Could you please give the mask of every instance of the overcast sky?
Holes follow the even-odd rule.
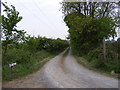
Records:
[[[68,34],[68,27],[66,26],[64,21],[63,20],[63,15],[61,10],[60,9],[61,7],[60,2],[62,2],[62,0],[2,0],[2,2],[7,2],[9,6],[10,5],[14,5],[16,7],[17,11],[19,11],[21,16],[24,18],[19,22],[17,26],[18,26],[18,29],[24,30],[29,34],[33,36],[33,35],[35,36],[39,35],[41,36],[45,36],[49,38],[58,38],[65,39],[65,38]]]
[[[2,0],[2,2],[7,2],[9,6],[10,5],[14,5],[18,12],[19,10],[20,14],[23,18],[18,24],[17,26],[19,26],[16,28],[27,31],[27,33],[33,36],[33,35],[38,36],[36,35],[45,36],[49,38],[58,38],[65,39],[65,38],[68,34],[68,29],[63,20],[62,13],[61,9],[60,11],[61,6],[59,2],[62,2],[62,0]]]

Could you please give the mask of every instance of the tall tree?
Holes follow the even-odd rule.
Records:
[[[62,7],[62,11],[64,15],[65,16],[71,13],[72,12],[76,12],[80,14],[83,14],[85,16],[90,16],[94,18],[101,17],[111,16],[112,17],[116,14],[118,13],[114,12],[114,9],[118,7],[118,3],[112,2],[63,2],[61,3]]]
[[[75,51],[83,53],[85,54],[89,52],[91,50],[98,46],[99,46],[100,43],[102,43],[103,37],[108,38],[112,36],[113,38],[116,34],[115,29],[116,23],[115,25],[115,21],[113,17],[113,11],[116,7],[116,3],[102,2],[69,2],[63,2],[62,5],[62,10],[65,17],[64,16],[64,20],[66,24],[69,28],[70,38],[71,44]]]
[[[17,23],[21,21],[22,17],[20,15],[19,17],[19,12],[17,11],[16,10],[14,6],[12,4],[11,7],[8,7],[7,4],[3,3],[1,4],[3,5],[5,9],[2,11],[6,13],[3,15],[2,16],[2,33],[3,31],[2,35],[3,33],[2,37],[4,41],[3,42],[3,43],[5,47],[5,53],[7,49],[7,45],[11,43],[17,43],[23,39],[24,39],[25,32],[23,31],[25,30],[18,30],[16,29],[17,25]]]

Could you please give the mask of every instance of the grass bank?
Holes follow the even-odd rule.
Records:
[[[119,76],[115,74],[116,75],[112,75],[111,72],[108,71],[103,68],[102,69],[102,65],[101,68],[95,68],[97,67],[93,65],[97,64],[96,65],[98,64],[94,62],[90,62],[87,60],[91,57],[87,56],[79,57],[80,56],[75,56],[76,59],[78,63],[90,70],[91,70],[104,75],[107,76],[115,78],[120,78]],[[93,61],[95,61],[94,59]]]
[[[3,68],[2,66],[3,70],[3,78],[2,78],[4,83],[4,81],[9,81],[13,79],[22,77],[37,71],[39,69],[48,61],[52,58],[57,54],[59,53],[53,54],[52,54],[44,50],[41,51],[37,52],[32,55],[30,55],[30,57],[25,58],[28,59],[30,60],[28,61],[23,63],[18,62],[16,66],[15,66],[11,69],[8,65],[8,63],[3,64]],[[20,56],[20,54],[14,56],[17,56],[17,60],[23,56]],[[22,62],[23,62],[24,58],[23,58]],[[14,59],[13,57],[11,58]],[[13,55],[13,53],[11,54]],[[10,60],[10,57],[9,58]]]

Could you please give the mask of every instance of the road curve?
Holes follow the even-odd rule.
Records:
[[[97,73],[87,69],[77,63],[75,59],[72,55],[70,51],[69,51],[68,55],[64,58],[63,57],[64,52],[57,56],[51,60],[46,64],[44,66],[42,69],[35,73],[23,78],[14,80],[6,83],[3,83],[3,87],[22,88],[118,88],[118,80],[116,79],[101,75]]]

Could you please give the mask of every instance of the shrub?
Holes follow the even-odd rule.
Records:
[[[107,63],[106,65],[107,69],[109,72],[113,70],[117,73],[119,72],[118,67],[119,66],[112,64],[114,63]]]
[[[9,64],[14,62],[21,63],[25,63],[29,62],[30,56],[30,52],[22,49],[18,49],[14,48],[13,49],[9,49],[6,54],[3,54],[3,66],[5,64]]]
[[[99,69],[100,67],[101,69],[105,68],[105,64],[104,64],[103,60],[99,60],[95,58],[91,61],[91,65],[94,67]]]

